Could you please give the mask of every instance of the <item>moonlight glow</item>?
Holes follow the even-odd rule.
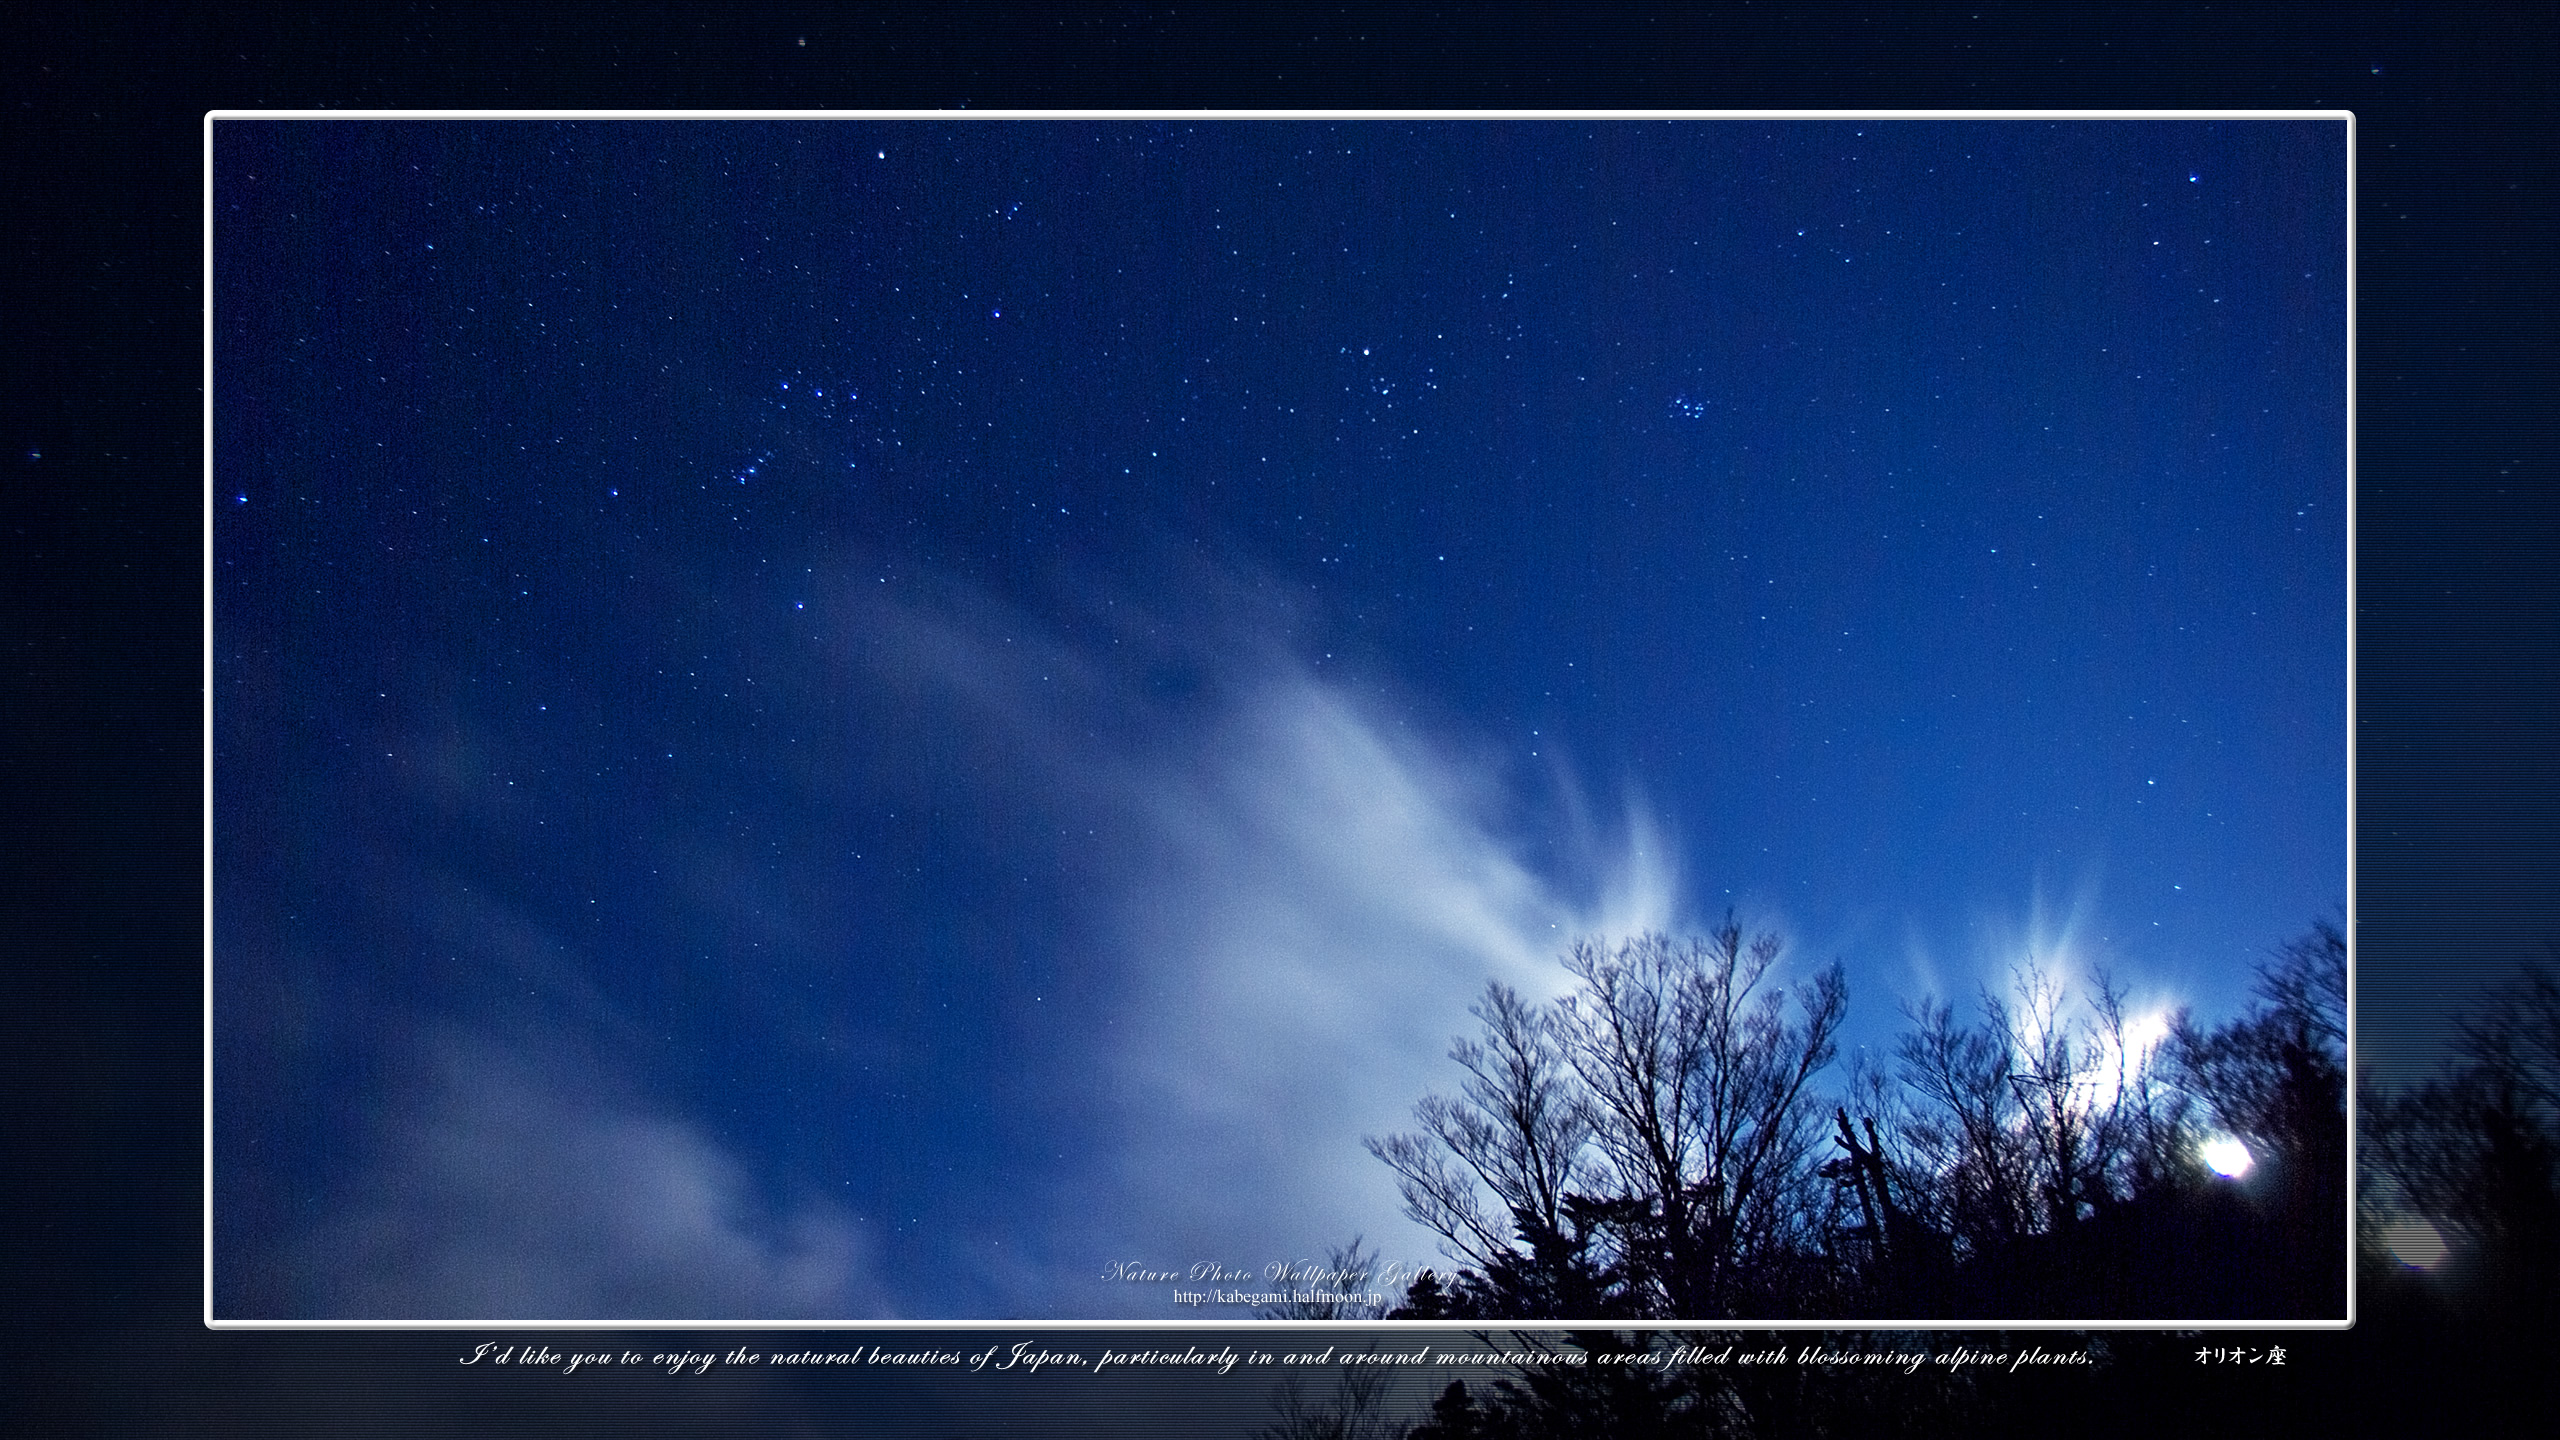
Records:
[[[2411,1268],[2430,1270],[2441,1264],[2447,1253],[2447,1245],[2439,1231],[2423,1218],[2412,1217],[2396,1222],[2385,1231],[2384,1238],[2395,1257]]]
[[[2237,1178],[2246,1174],[2253,1164],[2252,1156],[2245,1145],[2236,1137],[2219,1136],[2205,1142],[2200,1152],[2206,1164],[2218,1174],[2230,1178]]]

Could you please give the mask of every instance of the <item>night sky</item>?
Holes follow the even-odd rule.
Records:
[[[2345,130],[2341,121],[1026,122],[217,122],[213,182],[215,1313],[255,1317],[1202,1317],[1105,1268],[1303,1260],[1362,1233],[1391,1261],[1437,1259],[1360,1137],[1404,1128],[1488,977],[1552,996],[1571,939],[1740,918],[1788,937],[1791,972],[1847,962],[1853,1053],[1889,1054],[1906,1000],[1969,997],[2029,955],[2215,1021],[2243,1005],[2251,965],[2346,898]]]

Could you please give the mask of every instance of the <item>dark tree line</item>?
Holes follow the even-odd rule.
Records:
[[[2084,998],[2033,966],[1962,1014],[1943,1001],[1912,1007],[1891,1069],[1857,1068],[1838,1094],[1820,1088],[1848,1002],[1836,962],[1788,993],[1773,982],[1781,945],[1728,919],[1706,936],[1578,944],[1563,960],[1577,988],[1550,1006],[1492,984],[1473,1008],[1481,1035],[1457,1042],[1458,1094],[1425,1096],[1414,1112],[1421,1129],[1366,1142],[1397,1174],[1409,1215],[1441,1237],[1457,1265],[1419,1278],[1393,1317],[1454,1319],[2111,1318],[2333,1317],[2344,1314],[2347,1241],[2344,936],[2323,922],[2262,965],[2248,1013],[2210,1029],[2179,1013],[2163,1032],[2138,1033],[2107,976]],[[2213,1138],[2245,1145],[2250,1168],[2238,1178],[2216,1174],[2204,1157]],[[2516,1034],[2511,1049],[2560,1038]]]
[[[2085,1435],[2504,1432],[2522,1415],[2560,1413],[2560,1374],[2548,1362],[2548,1338],[2560,1313],[2560,966],[2543,965],[2472,1005],[2458,1022],[2455,1055],[2425,1084],[2359,1097],[2358,1325],[2350,1332],[1804,1332],[1527,1331],[1507,1334],[1504,1348],[1545,1348],[1550,1358],[1444,1385],[1425,1408],[1389,1410],[1379,1373],[1314,1405],[1295,1392],[1270,1440],[1583,1440],[1587,1436]],[[2168,1255],[2159,1268],[2226,1267],[2275,1314],[2292,1302],[2313,1314],[2336,1297],[2343,1144],[2344,937],[2323,924],[2270,957],[2243,1017],[2212,1029],[2182,1019],[2142,1066],[2105,1041],[2120,1022],[2104,987],[2079,1011],[2027,984],[1963,1022],[1942,1005],[1914,1013],[1893,1073],[1854,1073],[1817,1123],[1827,1148],[1804,1192],[1840,1201],[1806,1224],[1818,1242],[1802,1267],[1837,1278],[1822,1298],[2004,1300],[2000,1286],[2041,1286],[2065,1259],[2102,1275],[2111,1251]],[[1944,1351],[1955,1341],[2001,1353],[2032,1343],[2085,1351],[2094,1363],[2067,1373],[1787,1364],[1622,1363],[1629,1352],[1741,1348]],[[1539,1292],[1515,1288],[1540,1262],[1516,1231],[1491,1270],[1472,1264],[1416,1287],[1403,1313],[1480,1315]],[[2192,1158],[2206,1133],[2238,1135],[2259,1161],[2237,1186],[2212,1176]],[[1546,1076],[1542,1113],[1565,1113],[1576,1102],[1568,1050],[1521,1073]],[[2199,1363],[2199,1347],[2291,1348],[2285,1369]],[[1610,1178],[1605,1165],[1579,1170],[1557,1155],[1555,1214]],[[1515,998],[1478,1014],[1516,1036],[1542,1017]],[[1825,1007],[1794,1010],[1798,1057],[1823,1049],[1805,1022]],[[2048,1098],[2071,1076],[2097,1089],[2058,1112]],[[2445,1249],[2394,1250],[2419,1220]],[[1595,1271],[1628,1296],[1607,1235]],[[2317,1234],[2288,1250],[2281,1231],[2298,1222]],[[1488,1045],[1468,1073],[1503,1075]],[[1696,957],[1717,965],[1727,951],[1712,941]],[[2208,1284],[2165,1299],[2212,1298]],[[2233,1240],[2274,1245],[2251,1256]]]
[[[2412,1307],[2457,1308],[2510,1335],[2544,1335],[2560,1317],[2560,979],[2545,965],[2527,971],[2458,1018],[2456,1053],[2430,1081],[2394,1094],[2368,1096],[2361,1112],[2364,1260],[2383,1297]],[[2422,1278],[2390,1246],[2417,1225],[2448,1245],[2443,1260]]]

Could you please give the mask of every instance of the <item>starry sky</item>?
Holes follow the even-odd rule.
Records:
[[[219,121],[213,144],[214,1225],[216,1314],[236,1318],[1089,1318],[1175,1315],[1164,1287],[1104,1280],[1111,1265],[1316,1259],[1355,1233],[1408,1265],[1437,1258],[1359,1139],[1405,1127],[1487,978],[1558,995],[1571,939],[1740,918],[1785,935],[1793,974],[1839,957],[1852,983],[1844,1056],[1888,1054],[1906,1001],[1969,997],[2029,956],[2213,1021],[2239,1010],[2253,962],[2343,904],[2346,888],[2345,133],[2339,121]]]

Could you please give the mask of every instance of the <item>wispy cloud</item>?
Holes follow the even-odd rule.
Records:
[[[297,1266],[311,1311],[346,1318],[608,1318],[853,1317],[880,1313],[883,1302],[868,1276],[865,1236],[853,1219],[821,1201],[776,1208],[756,1193],[743,1167],[698,1127],[633,1101],[610,1097],[611,1081],[582,1067],[508,1046],[447,1036],[424,1045],[424,1072],[403,1113],[385,1117],[379,1160],[350,1209],[301,1245]]]
[[[879,653],[908,686],[927,676],[967,726],[1007,747],[1003,784],[1043,788],[1046,802],[1101,837],[1080,863],[1116,998],[1094,1020],[1070,1084],[1090,1088],[1109,1123],[1108,1158],[1060,1192],[1048,1253],[1083,1256],[1037,1304],[1083,1314],[1162,1306],[1164,1295],[1115,1293],[1092,1278],[1108,1260],[1251,1267],[1320,1257],[1325,1246],[1365,1234],[1390,1260],[1433,1261],[1432,1238],[1403,1219],[1391,1175],[1361,1149],[1361,1136],[1404,1128],[1420,1095],[1451,1084],[1446,1053],[1488,978],[1543,996],[1562,989],[1558,953],[1577,935],[1667,926],[1675,919],[1675,862],[1636,796],[1619,824],[1597,822],[1569,779],[1557,779],[1547,824],[1564,842],[1537,852],[1527,833],[1538,797],[1479,746],[1414,721],[1388,685],[1323,675],[1270,625],[1255,629],[1225,614],[1138,626],[1177,657],[1132,667],[1058,638],[1027,618],[965,595],[924,609],[885,605],[871,632],[899,637]],[[1151,693],[1146,672],[1173,666],[1199,677],[1178,705]]]
[[[438,969],[434,1005],[374,994],[341,1026],[372,1051],[380,1116],[326,1219],[256,1267],[286,1277],[286,1313],[342,1317],[661,1318],[1167,1314],[1167,1293],[1099,1281],[1111,1260],[1245,1267],[1314,1259],[1358,1233],[1390,1260],[1433,1263],[1434,1239],[1402,1219],[1392,1177],[1359,1142],[1409,1125],[1415,1100],[1453,1083],[1447,1051],[1488,978],[1550,996],[1566,981],[1556,957],[1573,938],[1673,924],[1677,859],[1632,790],[1612,816],[1561,767],[1527,772],[1383,677],[1314,664],[1294,621],[1245,582],[1203,578],[1178,612],[1105,595],[1039,618],[955,580],[883,584],[867,572],[833,588],[828,644],[754,662],[794,743],[737,803],[975,816],[948,846],[1037,844],[1072,924],[1054,933],[1040,1031],[1007,1019],[1008,1094],[1034,1093],[1061,1130],[1042,1171],[958,1169],[928,1209],[951,1235],[872,1228],[848,1209],[883,1210],[893,1174],[915,1194],[917,1153],[779,1153],[801,1141],[775,1115],[713,1116],[651,1016],[660,1002],[544,913],[407,861],[384,887]],[[656,812],[634,818],[664,830],[639,851],[693,926],[760,941],[821,994],[834,973],[858,1033],[849,1058],[983,1052],[897,1026],[941,1023],[877,1003],[876,940],[827,933],[830,860],[725,849],[720,833]],[[986,1134],[906,1134],[970,1156],[1032,1120],[953,1105],[932,1110],[936,1123],[993,1126]],[[696,998],[765,1024],[797,1024],[789,1011],[739,998],[772,976],[750,967]],[[894,1110],[898,1097],[850,1071],[811,1084]],[[779,1174],[847,1181],[844,1203],[776,1190]],[[988,1077],[900,1072],[898,1084],[970,1091]],[[514,1029],[488,1007],[539,1001]],[[1017,997],[973,1013],[1023,1015]],[[440,804],[495,804],[468,789]]]
[[[1109,1058],[1132,1117],[1121,1174],[1130,1196],[1127,1243],[1149,1254],[1261,1264],[1364,1233],[1398,1259],[1430,1260],[1428,1237],[1401,1219],[1391,1177],[1358,1147],[1359,1136],[1405,1128],[1415,1099],[1450,1082],[1445,1054],[1452,1036],[1475,1029],[1465,1009],[1490,977],[1543,996],[1560,989],[1559,950],[1579,933],[1667,923],[1672,904],[1667,867],[1641,826],[1614,858],[1581,857],[1603,882],[1587,899],[1526,862],[1492,775],[1381,719],[1342,689],[1284,669],[1251,683],[1206,735],[1197,769],[1165,777],[1144,797],[1162,845],[1157,869],[1132,881],[1120,900],[1151,1024]]]

